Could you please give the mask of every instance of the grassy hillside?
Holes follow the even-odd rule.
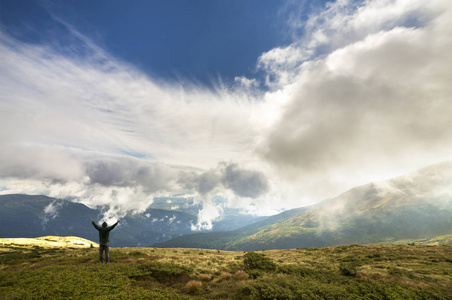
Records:
[[[399,240],[391,242],[392,241],[387,241],[386,244],[391,243],[396,245],[407,244],[425,245],[446,246],[452,246],[452,234],[447,235],[437,236],[433,238],[429,238],[410,240],[411,239],[403,240]]]
[[[271,225],[276,224],[290,218],[298,215],[303,212],[307,211],[310,208],[295,208],[269,217],[236,230],[201,233],[192,234],[183,236],[161,243],[156,244],[153,246],[164,247],[174,247],[195,248],[199,248],[229,250],[249,250],[247,249],[235,249],[230,247],[237,241],[245,239],[250,236]]]
[[[0,299],[90,299],[298,299],[452,299],[450,292],[452,285],[452,246],[384,245],[362,246],[345,246],[321,248],[278,250],[246,253],[199,249],[129,248],[111,248],[111,263],[105,265],[97,262],[97,248],[47,247],[36,245],[4,244],[0,243]]]
[[[47,248],[56,247],[80,247],[84,248],[89,247],[96,247],[100,246],[96,243],[86,239],[73,236],[64,237],[58,236],[43,236],[45,237],[31,238],[0,238],[0,245],[7,247],[8,245],[12,247],[15,246],[22,246],[20,247],[29,246],[35,246]]]
[[[440,236],[452,234],[452,196],[449,191],[452,178],[452,163],[444,163],[429,167],[407,175],[383,182],[367,184],[350,190],[332,199],[326,200],[305,209],[295,210],[296,214],[286,215],[275,222],[269,222],[273,217],[263,222],[236,231],[211,234],[203,234],[183,237],[160,244],[169,247],[204,247],[228,250],[243,250],[248,251],[259,250],[318,247],[358,244],[375,244],[420,239],[427,240]]]

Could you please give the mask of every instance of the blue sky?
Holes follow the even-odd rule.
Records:
[[[388,179],[452,158],[452,108],[450,79],[452,75],[452,2],[445,0],[340,0],[329,2],[287,1],[0,1],[0,193],[44,194],[54,197],[76,199],[90,206],[109,205],[115,218],[130,210],[143,210],[158,196],[190,197],[202,205],[199,228],[209,228],[213,219],[221,216],[224,206],[239,208],[245,213],[264,215],[321,201],[359,185]],[[217,197],[226,200],[220,205],[211,200]]]
[[[67,30],[57,20],[63,20],[73,26],[76,30],[97,42],[111,54],[135,65],[152,76],[167,79],[177,80],[182,77],[209,85],[220,78],[226,81],[232,81],[237,76],[257,76],[256,60],[263,53],[275,47],[291,44],[291,32],[287,21],[292,12],[290,3],[282,1],[223,1],[86,1],[76,1],[52,2],[21,0],[19,1],[2,1],[2,25],[20,39],[27,42],[40,43],[53,41],[64,45],[73,41],[67,40]],[[316,5],[323,5],[320,0]]]

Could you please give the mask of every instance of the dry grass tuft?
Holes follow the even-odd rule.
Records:
[[[234,278],[238,279],[239,280],[245,280],[249,278],[249,275],[245,272],[240,270],[238,271],[234,274]]]
[[[187,289],[189,293],[194,293],[200,291],[200,290],[202,286],[202,282],[194,280],[190,280],[186,285],[186,289]]]
[[[359,278],[363,278],[363,279],[368,277],[368,273],[366,271],[360,270],[362,271],[357,271],[356,277],[357,276]]]
[[[198,279],[202,281],[206,282],[210,281],[212,277],[210,276],[212,275],[206,274],[200,274],[199,276],[198,274]]]
[[[232,276],[233,275],[227,272],[222,272],[221,275],[221,279],[223,280],[227,280],[231,279]]]

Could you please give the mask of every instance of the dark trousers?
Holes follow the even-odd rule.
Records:
[[[108,263],[109,261],[109,248],[108,244],[100,244],[99,247],[99,258],[100,262],[103,262],[103,252],[105,252],[105,262]]]

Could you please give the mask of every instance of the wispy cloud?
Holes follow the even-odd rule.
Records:
[[[104,197],[111,198],[110,203],[119,203],[129,209],[137,205],[126,197],[122,199],[121,194],[141,199],[137,194],[144,193],[147,203],[138,206],[142,208],[149,204],[153,195],[179,193],[206,193],[207,183],[198,183],[195,188],[183,189],[188,185],[180,183],[184,173],[189,173],[202,179],[203,170],[215,167],[224,160],[246,165],[252,156],[254,139],[260,129],[252,123],[252,114],[259,108],[244,92],[223,90],[211,91],[196,86],[159,83],[127,64],[117,61],[89,42],[85,45],[93,53],[89,59],[64,55],[46,46],[25,44],[2,32],[0,50],[3,69],[0,76],[4,87],[1,102],[2,112],[0,137],[2,141],[0,160],[2,179],[32,181],[42,181],[56,190],[67,188],[66,192],[82,198],[85,202],[105,204]],[[253,190],[247,194],[241,190],[238,184],[214,184],[235,192],[240,196],[255,198],[260,193]],[[237,166],[235,175],[248,174],[258,174],[265,179],[264,174]],[[76,191],[68,188],[77,185]],[[104,59],[91,59],[98,56]]]
[[[44,208],[43,213],[40,218],[41,218],[41,224],[42,228],[45,232],[46,226],[49,220],[55,219],[58,216],[59,210],[64,204],[64,202],[55,200]]]

